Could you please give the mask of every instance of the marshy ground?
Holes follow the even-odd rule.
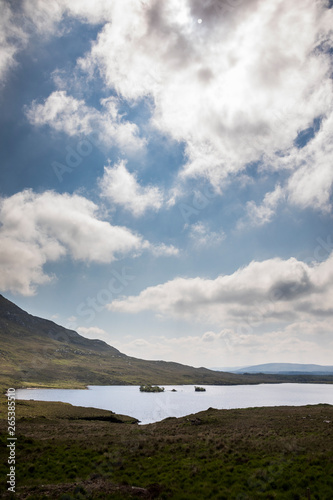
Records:
[[[146,498],[187,500],[192,499],[246,500],[269,499],[306,499],[331,500],[333,496],[333,406],[328,405],[220,410],[212,409],[182,418],[170,418],[158,423],[142,426],[132,422],[136,420],[99,410],[79,408],[67,404],[29,401],[16,401],[16,435],[17,439],[16,494],[7,498],[30,499],[139,499]],[[1,491],[6,492],[6,481],[8,452],[6,448],[7,429],[5,404],[1,404],[1,443],[2,441],[0,467]]]

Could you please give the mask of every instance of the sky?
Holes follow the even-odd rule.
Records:
[[[105,0],[0,0],[0,124],[1,128],[0,171],[0,293],[29,312],[75,330],[86,337],[102,339],[124,353],[138,358],[175,361],[194,366],[216,367],[243,366],[272,362],[333,364],[333,256],[332,193],[333,179],[332,2],[327,0]]]

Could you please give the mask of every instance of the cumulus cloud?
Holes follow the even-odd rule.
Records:
[[[285,191],[281,200],[303,208],[310,207],[327,212],[331,209],[330,200],[333,181],[330,167],[332,154],[327,138],[331,132],[333,95],[331,78],[332,66],[331,61],[333,12],[325,1],[250,0],[243,2],[222,2],[218,0],[191,0],[162,2],[158,0],[122,0],[108,1],[56,0],[52,2],[24,0],[14,16],[9,3],[3,1],[3,25],[0,54],[0,79],[15,62],[15,54],[33,32],[40,36],[54,34],[58,36],[71,27],[65,20],[74,18],[84,23],[103,25],[90,51],[78,60],[78,67],[92,76],[98,73],[113,92],[129,102],[150,98],[152,114],[151,124],[171,138],[184,143],[187,160],[180,174],[181,179],[205,177],[218,188],[226,179],[244,174],[247,165],[257,161],[264,171],[282,170],[289,178],[281,188]],[[30,119],[37,124],[47,124],[72,135],[98,129],[106,145],[114,144],[127,150],[136,150],[144,145],[135,124],[123,120],[119,115],[115,97],[102,102],[102,111],[90,107],[58,90],[42,104],[34,103],[29,113]],[[260,206],[250,202],[248,209],[250,219],[255,225],[271,221],[278,205],[270,202],[271,192]],[[309,146],[302,149],[294,146],[296,139],[320,117],[322,125]]]
[[[331,64],[329,50],[331,46],[332,9],[327,9],[326,2],[274,0],[268,3],[262,0],[252,0],[239,4],[208,0],[204,2],[196,0],[162,2],[154,0],[139,3],[133,0],[111,2],[110,15],[113,21],[106,23],[89,53],[79,61],[80,67],[90,73],[97,69],[108,84],[127,100],[137,100],[149,95],[153,102],[152,123],[159,129],[185,144],[188,161],[183,170],[183,177],[207,176],[213,184],[218,185],[228,176],[242,172],[248,163],[268,160],[266,166],[287,154],[301,131],[308,128],[317,116],[330,117],[332,112],[332,99]],[[196,23],[199,17],[203,23]]]
[[[109,263],[125,255],[139,255],[144,249],[156,256],[177,256],[178,250],[174,247],[163,244],[153,244],[143,239],[141,235],[135,233],[125,227],[113,225],[101,219],[98,206],[91,201],[77,194],[60,194],[50,191],[38,194],[28,189],[7,198],[0,199],[0,289],[33,296],[37,286],[52,281],[52,276],[46,274],[43,268],[46,263],[58,261],[65,256],[70,256],[73,260],[87,262]]]
[[[163,203],[163,194],[160,189],[154,186],[141,186],[136,178],[135,174],[132,174],[127,170],[125,161],[121,161],[112,167],[105,167],[103,176],[99,183],[102,196],[106,198],[112,203],[121,206],[132,213],[136,217],[143,215],[148,209],[159,210]]]
[[[67,255],[78,261],[108,263],[114,260],[119,256],[133,252],[138,252],[151,245],[139,235],[135,234],[125,227],[115,226],[99,218],[97,205],[80,195],[59,194],[50,191],[39,194],[27,189],[10,197],[0,200],[0,261],[1,265],[0,282],[0,289],[28,295],[35,294],[36,286],[46,283],[52,279],[51,275],[46,274],[43,267],[47,262],[54,262]]]
[[[147,310],[151,310],[166,317],[170,316],[222,325],[238,326],[242,331],[249,331],[253,327],[271,322],[292,321],[304,317],[332,316],[333,312],[332,304],[333,292],[332,280],[333,274],[333,253],[326,260],[318,264],[307,264],[294,258],[283,260],[279,258],[270,259],[260,262],[253,262],[230,275],[220,275],[216,279],[192,278],[178,278],[159,285],[146,288],[137,296],[132,296],[114,301],[107,307],[111,310],[129,313],[136,313]]]
[[[294,146],[287,151],[283,157],[271,159],[271,164],[275,169],[282,168],[291,173],[283,185],[277,184],[275,190],[266,194],[262,203],[258,205],[254,201],[247,202],[247,217],[239,223],[239,227],[243,228],[245,222],[254,225],[262,225],[272,220],[279,205],[285,199],[289,204],[302,208],[313,208],[328,214],[332,210],[331,197],[333,182],[332,160],[333,156],[333,145],[331,139],[333,132],[333,113],[322,119],[318,132],[301,148]]]
[[[98,111],[97,109],[87,106],[83,100],[78,100],[71,96],[67,95],[66,91],[60,90],[54,92],[42,103],[33,102],[30,107],[26,108],[26,114],[31,124],[38,126],[48,125],[58,131],[67,133],[69,136],[84,135],[97,135],[97,140],[109,147],[115,145],[128,152],[141,150],[144,146],[146,142],[138,136],[138,127],[133,123],[123,120],[119,112],[117,98],[113,97],[106,98],[101,100],[102,111]]]

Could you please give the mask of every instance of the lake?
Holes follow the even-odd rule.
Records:
[[[90,407],[108,410],[137,418],[141,424],[146,424],[156,422],[168,417],[179,417],[205,410],[211,407],[218,409],[227,409],[272,406],[298,406],[323,403],[333,404],[333,386],[329,384],[305,384],[284,383],[278,384],[241,385],[235,386],[201,386],[206,388],[206,392],[194,392],[194,385],[170,386],[165,386],[165,392],[159,393],[145,393],[139,391],[139,386],[88,386],[88,390],[54,389],[16,389],[16,398],[23,400],[56,401],[65,402],[77,406]],[[178,392],[170,392],[173,388]]]

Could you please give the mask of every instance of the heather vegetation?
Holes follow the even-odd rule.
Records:
[[[146,385],[141,385],[140,388],[140,392],[146,392],[151,393],[160,392],[164,392],[164,387],[160,387],[155,385],[148,384]]]
[[[212,409],[182,418],[170,418],[158,423],[142,426],[135,424],[134,420],[100,410],[77,408],[61,403],[17,401],[17,498],[32,500],[54,498],[65,500],[76,499],[135,499],[146,498],[186,500],[190,499],[245,500],[269,499],[298,500],[309,498],[319,500],[331,500],[333,488],[332,466],[333,407],[329,405],[221,410]],[[5,489],[6,449],[2,446],[0,466],[1,488]],[[0,424],[2,445],[6,442],[6,425],[3,419]]]

